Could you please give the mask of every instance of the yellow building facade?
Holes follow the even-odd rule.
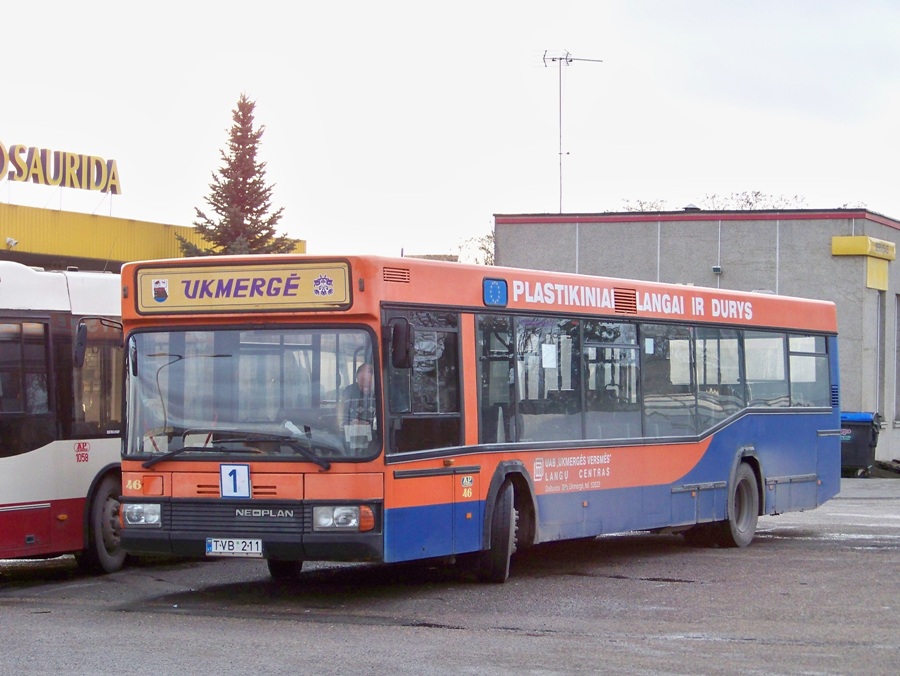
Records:
[[[183,257],[177,235],[200,247],[209,246],[190,226],[180,226],[58,210],[45,209],[0,203],[0,259],[13,260],[29,265],[52,269],[74,268],[118,272],[125,261]],[[298,240],[295,253],[306,253],[305,241]]]

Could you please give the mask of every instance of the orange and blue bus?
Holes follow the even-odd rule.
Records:
[[[838,493],[840,485],[840,419],[835,306],[828,302],[688,286],[402,258],[281,255],[152,261],[127,263],[122,270],[127,412],[123,451],[122,544],[126,551],[191,557],[263,557],[273,578],[294,578],[305,561],[399,562],[426,559],[452,559],[483,581],[505,582],[514,551],[540,543],[634,531],[681,533],[690,544],[744,547],[753,539],[759,516],[815,508]]]
[[[50,558],[73,553],[82,567],[95,572],[113,572],[122,566],[126,556],[119,543],[120,464],[123,420],[124,365],[120,311],[120,282],[117,274],[80,271],[47,271],[4,260],[0,264],[0,559]]]

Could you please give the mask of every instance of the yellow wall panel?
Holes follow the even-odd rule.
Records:
[[[867,260],[867,280],[866,284],[868,288],[886,291],[888,288],[889,275],[888,274],[888,261],[876,258],[870,257]]]
[[[18,241],[16,248],[19,252],[113,260],[134,260],[181,256],[176,234],[198,245],[203,245],[202,239],[195,234],[192,227],[158,224],[134,220],[5,204],[0,204],[0,245],[9,237]]]
[[[102,260],[127,261],[166,258],[182,257],[177,235],[200,247],[208,246],[194,231],[193,227],[162,224],[119,218],[6,204],[0,204],[0,247],[10,238],[17,241],[16,250],[25,253],[80,257]],[[301,241],[295,249],[296,253],[305,253],[305,242]]]

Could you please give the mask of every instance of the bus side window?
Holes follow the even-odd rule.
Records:
[[[739,335],[737,330],[708,327],[698,327],[695,332],[695,337],[698,389],[698,414],[699,428],[701,432],[714,426],[741,410],[745,406],[743,382],[741,375],[741,359]]]
[[[756,407],[787,407],[790,401],[787,377],[785,333],[745,330],[744,335],[744,345],[746,380],[748,385],[749,405]]]
[[[791,406],[816,406],[825,407],[830,406],[830,376],[828,366],[828,357],[825,337],[819,336],[790,335],[789,340],[789,354],[791,401]]]
[[[641,324],[640,328],[641,352],[641,377],[643,404],[643,428],[645,436],[675,436],[697,434],[697,399],[692,329],[685,326]]]
[[[414,335],[410,368],[397,368],[392,359],[388,361],[389,448],[393,453],[456,446],[461,443],[461,435],[458,333],[458,316],[444,312],[411,311],[392,313],[396,316],[407,316]]]
[[[390,369],[388,394],[389,408],[391,413],[408,413],[410,410],[410,373],[411,369],[405,368],[401,369],[394,368]]]
[[[20,412],[24,411],[21,383],[22,377],[21,332],[19,324],[10,323],[0,325],[0,412]]]
[[[0,411],[5,412],[21,412],[23,408],[20,388],[18,374],[4,369],[0,374]]]
[[[44,445],[53,440],[57,432],[57,424],[52,416],[48,374],[50,373],[49,326],[46,322],[18,321],[10,321],[0,325],[0,458],[24,453]]]
[[[124,377],[120,329],[95,319],[86,319],[87,333],[87,342],[82,366],[74,370],[73,408],[72,412],[73,434],[77,436],[89,436],[118,434],[121,429],[122,384]]]
[[[580,324],[578,320],[547,317],[522,316],[516,318],[516,441],[540,441],[582,439],[582,424]]]
[[[478,378],[479,386],[479,443],[503,443],[513,440],[513,431],[510,427],[513,410],[511,404],[514,397],[514,357],[511,318],[507,316],[495,315],[481,315],[476,318],[477,326],[476,341]]]

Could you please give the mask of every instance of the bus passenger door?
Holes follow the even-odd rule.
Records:
[[[46,322],[28,321],[4,317],[0,323],[0,458],[4,458],[4,473],[0,494],[4,507],[0,512],[0,551],[4,556],[19,557],[51,551],[54,545],[53,500],[59,496],[57,469],[63,459],[55,456],[63,447],[52,443],[58,436],[58,426],[55,419],[56,405],[52,390],[48,327]]]
[[[386,518],[386,539],[388,555],[402,560],[449,555],[479,549],[481,539],[481,508],[478,501],[478,467],[465,463],[465,456],[458,457],[455,450],[462,445],[461,383],[459,315],[447,311],[391,309],[385,311],[386,391],[385,396],[388,425],[386,455],[388,463],[397,463],[392,503]],[[431,460],[430,466],[419,469],[398,469],[406,458],[415,458],[417,467],[424,460]]]

